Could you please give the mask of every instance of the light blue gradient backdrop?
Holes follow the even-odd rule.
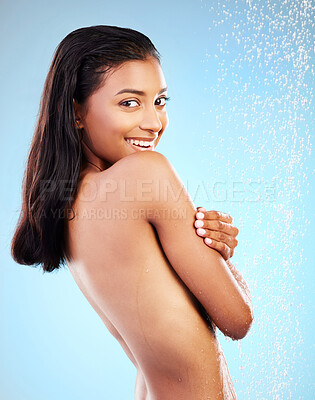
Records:
[[[220,336],[239,399],[312,399],[314,391],[314,343],[312,329],[314,325],[314,206],[314,157],[312,149],[314,128],[313,88],[314,84],[314,4],[309,1],[216,1],[97,1],[3,1],[0,5],[1,162],[0,287],[0,398],[4,400],[118,400],[133,399],[136,370],[79,290],[67,269],[44,275],[37,269],[15,264],[9,255],[10,242],[19,213],[21,197],[20,187],[38,110],[43,85],[55,48],[65,35],[79,27],[102,24],[134,28],[148,35],[162,55],[162,63],[171,99],[168,105],[170,124],[157,150],[166,155],[174,165],[196,205],[231,213],[239,230],[239,244],[232,260],[247,279],[251,287],[256,320],[249,334],[239,344]]]

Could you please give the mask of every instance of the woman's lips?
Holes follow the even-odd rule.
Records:
[[[126,143],[131,147],[137,151],[153,151],[154,147],[154,144],[149,146],[150,147],[142,147],[135,145],[132,144],[127,142],[127,141],[125,138]]]

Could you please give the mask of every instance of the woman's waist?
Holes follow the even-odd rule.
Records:
[[[149,395],[147,399],[155,399],[172,400],[175,398],[179,398],[183,400],[203,400],[205,399],[228,400],[236,399],[234,388],[230,375],[227,369],[226,362],[224,356],[215,349],[208,345],[208,348],[200,349],[200,353],[188,352],[183,349],[182,354],[175,356],[173,351],[166,356],[165,353],[162,363],[161,361],[162,353],[160,355],[158,363],[149,363],[139,364],[139,370],[143,376],[146,385],[146,389]]]
[[[119,329],[120,332],[136,360],[138,365],[155,374],[160,373],[168,377],[179,378],[178,374],[189,370],[196,378],[201,371],[206,370],[210,368],[219,371],[221,353],[219,345],[215,334],[197,310],[179,310],[177,309],[175,313],[171,313],[169,308],[157,314],[151,313],[151,323],[147,313],[145,319],[138,316],[134,319],[134,323],[132,329]]]

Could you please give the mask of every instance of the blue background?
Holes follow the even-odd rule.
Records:
[[[43,276],[40,270],[14,263],[10,256],[10,244],[21,206],[21,184],[28,151],[36,121],[42,88],[56,45],[71,31],[80,27],[99,24],[115,25],[139,30],[149,36],[162,55],[162,63],[171,99],[168,105],[170,124],[157,150],[168,157],[178,172],[196,205],[230,213],[239,229],[239,244],[232,260],[250,284],[255,312],[255,322],[249,334],[239,343],[220,337],[239,399],[312,399],[314,391],[314,274],[313,243],[314,237],[314,114],[313,96],[314,78],[314,4],[309,1],[256,0],[148,1],[60,1],[1,1],[0,5],[0,88],[1,129],[0,286],[0,398],[4,400],[80,400],[93,399],[118,400],[133,399],[136,370],[77,287],[67,269]]]

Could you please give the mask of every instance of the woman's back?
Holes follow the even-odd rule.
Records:
[[[139,178],[135,186],[135,177],[124,173],[120,163],[115,164],[109,169],[101,173],[89,172],[82,178],[73,207],[76,217],[68,223],[68,246],[71,256],[68,266],[80,289],[111,332],[121,344],[139,372],[144,375],[149,395],[148,399],[225,399],[236,398],[224,357],[209,320],[205,318],[201,305],[173,269],[163,249],[156,230],[144,217],[142,205],[147,194],[139,192]],[[166,215],[170,224],[176,223],[175,219]],[[139,399],[146,397],[138,391]],[[128,164],[127,157],[122,163]]]

